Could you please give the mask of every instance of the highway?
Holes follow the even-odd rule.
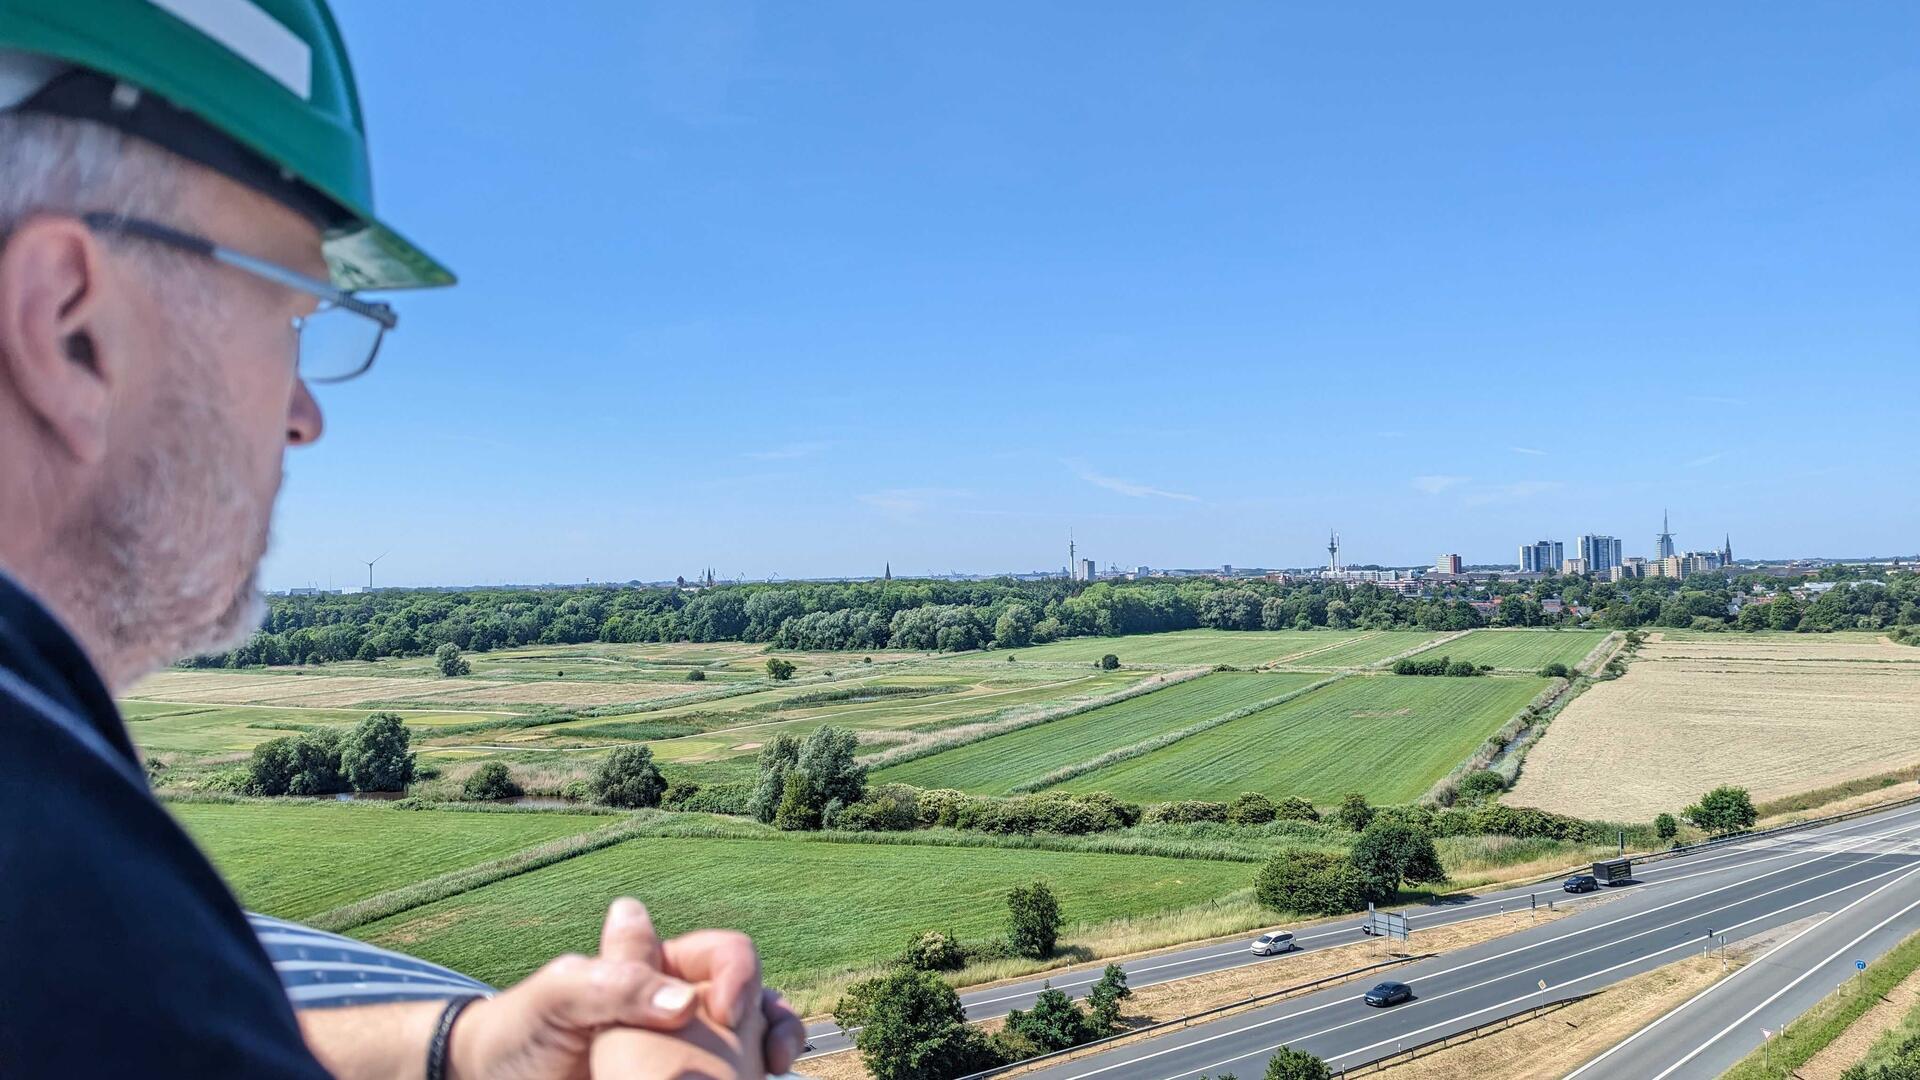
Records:
[[[1575,915],[1383,974],[1413,984],[1417,999],[1387,1010],[1371,1010],[1358,1000],[1360,986],[1351,985],[1301,996],[1040,1070],[1049,1080],[1175,1078],[1227,1071],[1254,1075],[1277,1045],[1292,1045],[1321,1055],[1337,1068],[1358,1065],[1383,1054],[1542,1003],[1586,993],[1702,948],[1709,929],[1736,941],[1819,912],[1831,912],[1891,882],[1879,896],[1914,894],[1920,869],[1920,806],[1772,838],[1762,838],[1638,868],[1634,884],[1575,898],[1548,884],[1448,900],[1408,911],[1417,951],[1421,929],[1454,924],[1529,905],[1529,895],[1576,907]],[[1256,958],[1237,940],[1155,954],[1125,964],[1134,987],[1252,964],[1272,965],[1274,989],[1288,985],[1288,956]],[[971,1019],[984,1020],[1030,1004],[1044,980],[1037,978],[962,995]],[[1357,940],[1357,918],[1298,928],[1302,949],[1321,949]],[[847,1047],[848,1042],[829,1021],[809,1030],[815,1055]],[[1080,993],[1098,977],[1097,966],[1052,974],[1055,987]],[[1809,977],[1762,1016],[1775,1016],[1819,982]],[[1644,1040],[1649,1052],[1670,1042],[1671,1033],[1651,1032]],[[1653,1075],[1623,1061],[1624,1070],[1589,1075]],[[1677,1020],[1667,1025],[1673,1033],[1695,1025]],[[1739,1045],[1732,1034],[1715,1045]],[[1810,935],[1807,949],[1828,938]]]

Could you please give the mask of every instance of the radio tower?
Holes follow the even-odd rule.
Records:
[[[1330,537],[1328,546],[1329,558],[1329,573],[1338,573],[1340,568],[1339,557],[1339,539],[1336,532],[1330,531]]]
[[[1068,576],[1070,580],[1077,580],[1078,575],[1077,551],[1071,528],[1070,530]]]

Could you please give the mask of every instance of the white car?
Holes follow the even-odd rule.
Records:
[[[1277,931],[1262,935],[1251,944],[1250,951],[1257,955],[1269,955],[1291,951],[1297,947],[1293,934]]]

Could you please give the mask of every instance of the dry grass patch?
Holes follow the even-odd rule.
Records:
[[[446,680],[432,697],[439,702],[478,702],[573,706],[611,705],[651,700],[690,693],[689,684],[655,681],[618,682],[614,681],[557,679],[546,681],[474,684],[464,680]],[[394,696],[411,698],[418,695],[408,693]]]
[[[1845,1069],[1862,1060],[1880,1037],[1900,1024],[1911,1011],[1920,1008],[1920,971],[1915,971],[1895,986],[1831,1043],[1793,1072],[1801,1080],[1838,1080]]]
[[[1744,642],[1731,638],[1650,643],[1621,678],[1599,683],[1568,705],[1530,754],[1509,802],[1587,817],[1637,821],[1680,809],[1719,783],[1745,786],[1759,802],[1887,771],[1920,760],[1920,663],[1861,663],[1863,656],[1913,656],[1904,646],[1842,641]],[[1596,774],[1610,777],[1605,785],[1594,783]]]

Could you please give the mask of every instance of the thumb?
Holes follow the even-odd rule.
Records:
[[[602,959],[643,964],[655,968],[663,966],[659,939],[644,905],[630,897],[620,897],[613,902],[604,921],[599,954]]]
[[[522,996],[527,1007],[537,1017],[557,1027],[579,1031],[595,1031],[615,1024],[660,1031],[677,1031],[692,1017],[697,998],[695,986],[644,963],[606,958],[590,959],[575,955],[553,960],[508,992]]]

